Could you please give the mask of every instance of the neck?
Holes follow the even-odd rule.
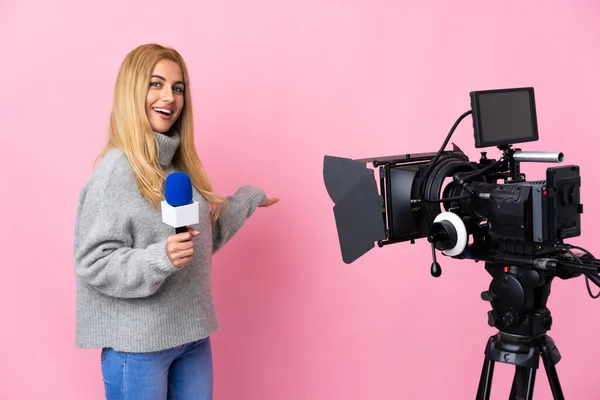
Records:
[[[154,132],[155,137],[157,141],[159,162],[161,166],[166,167],[170,166],[173,158],[180,144],[180,134],[176,131],[172,130],[164,133]]]

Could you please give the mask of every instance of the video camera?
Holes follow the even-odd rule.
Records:
[[[546,168],[545,180],[527,181],[520,167],[523,162],[561,163],[565,158],[563,152],[544,152],[522,151],[514,145],[539,140],[534,91],[532,87],[475,91],[470,93],[471,109],[458,118],[438,152],[355,159],[324,156],[324,182],[329,195],[335,204],[333,208],[343,262],[350,264],[372,249],[376,241],[381,246],[425,238],[431,243],[433,260],[430,273],[435,277],[442,275],[435,250],[452,258],[485,261],[486,269],[494,279],[488,291],[482,293],[482,299],[490,302],[493,308],[488,314],[488,323],[500,331],[489,339],[477,398],[488,398],[494,361],[507,362],[517,366],[512,391],[523,396],[533,390],[533,379],[541,353],[555,398],[563,398],[554,366],[561,358],[546,330],[550,330],[552,319],[546,305],[553,277],[568,279],[584,274],[588,291],[591,295],[588,278],[600,287],[600,263],[586,249],[564,243],[565,239],[580,236],[583,207],[580,198],[581,183],[580,170],[576,164]],[[489,159],[483,151],[478,162],[472,161],[455,144],[450,152],[445,149],[456,128],[467,115],[472,115],[476,149],[496,146],[502,152],[498,159]],[[366,167],[370,163],[379,170],[379,191],[372,169]]]

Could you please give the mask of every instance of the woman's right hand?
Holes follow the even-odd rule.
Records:
[[[166,244],[166,253],[172,265],[178,268],[180,268],[191,261],[194,251],[193,237],[199,236],[199,232],[192,228],[188,228],[188,232],[185,232],[168,236]]]

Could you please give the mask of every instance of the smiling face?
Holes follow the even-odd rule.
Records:
[[[154,131],[162,133],[168,132],[180,115],[184,105],[184,96],[185,86],[181,68],[176,62],[166,59],[158,61],[153,71],[146,99],[146,113],[151,126]]]

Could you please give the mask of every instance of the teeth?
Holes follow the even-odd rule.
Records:
[[[154,110],[161,113],[168,115],[171,115],[172,111],[167,109],[161,108],[153,108],[153,110]]]

